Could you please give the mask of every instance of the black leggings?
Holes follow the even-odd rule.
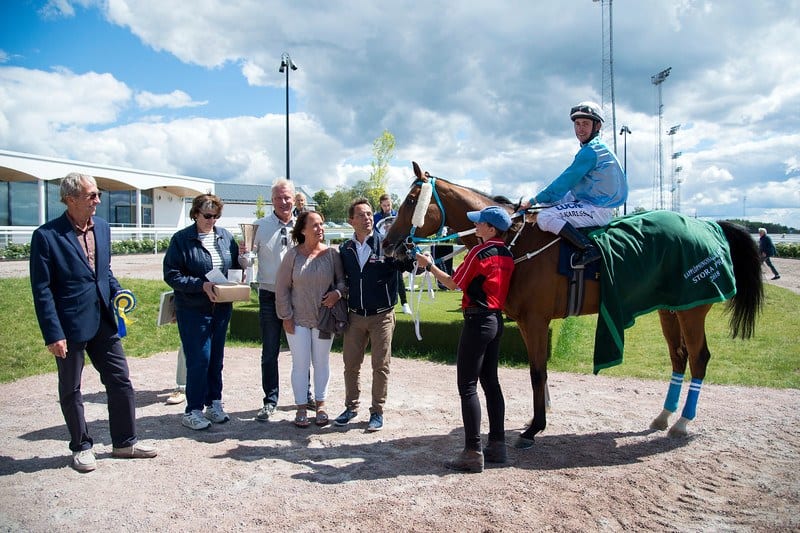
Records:
[[[465,450],[481,450],[481,409],[476,386],[479,380],[485,394],[489,421],[489,440],[504,442],[504,420],[505,404],[497,374],[500,343],[504,328],[501,312],[495,313],[466,315],[459,343],[457,359],[457,381],[461,402],[461,407],[465,433]]]

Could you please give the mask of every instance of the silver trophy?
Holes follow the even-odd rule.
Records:
[[[242,237],[248,251],[244,256],[247,261],[247,265],[241,265],[245,270],[249,274],[252,272],[252,268],[256,255],[253,251],[254,243],[258,226],[257,224],[241,223],[239,225],[242,233]],[[252,280],[251,276],[246,274],[246,278]]]

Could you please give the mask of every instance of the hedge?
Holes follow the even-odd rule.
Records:
[[[392,344],[393,352],[399,355],[423,356],[433,360],[450,363],[455,363],[457,346],[463,322],[460,311],[454,309],[443,313],[439,312],[437,317],[428,317],[423,310],[420,329],[422,341],[418,341],[415,335],[412,317],[401,313],[396,313],[396,325]],[[249,342],[260,342],[258,302],[235,304],[230,325],[229,336],[235,340]],[[500,363],[509,366],[528,365],[527,352],[516,322],[507,319],[505,323],[505,331],[501,341]],[[338,337],[334,340],[333,351],[341,351],[342,338]],[[548,353],[550,353],[552,330],[549,330]]]

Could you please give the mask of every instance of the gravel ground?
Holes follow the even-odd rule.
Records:
[[[258,349],[234,348],[226,350],[224,401],[232,421],[197,433],[179,426],[182,406],[166,406],[164,400],[174,386],[175,352],[130,360],[132,379],[137,390],[138,430],[143,441],[159,446],[160,457],[150,460],[111,459],[105,395],[94,370],[84,372],[85,409],[98,457],[98,470],[80,475],[68,466],[67,435],[57,402],[55,373],[0,385],[5,410],[0,425],[0,531],[336,531],[508,531],[530,529],[545,531],[797,531],[800,527],[800,391],[728,386],[704,385],[696,419],[690,426],[690,437],[675,439],[648,429],[650,420],[660,411],[668,383],[559,373],[549,375],[553,405],[548,427],[531,450],[509,449],[510,463],[475,475],[454,474],[441,464],[460,448],[462,435],[453,366],[401,359],[393,360],[385,430],[366,433],[366,408],[350,427],[294,428],[289,379],[291,355],[281,354],[281,402],[274,420],[263,424],[253,419],[261,399]],[[502,368],[499,374],[506,398],[507,439],[512,442],[532,410],[528,370]],[[114,261],[118,277],[160,275],[160,257],[140,256]],[[343,405],[341,355],[332,354],[329,411],[335,417]],[[798,292],[800,261],[776,260],[783,277],[778,283]],[[371,376],[365,371],[362,386],[368,401]]]

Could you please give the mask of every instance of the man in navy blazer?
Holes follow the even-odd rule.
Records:
[[[72,452],[72,466],[79,472],[89,472],[97,467],[84,414],[81,386],[81,377],[86,353],[100,374],[108,395],[109,426],[113,445],[112,456],[126,458],[148,458],[157,456],[156,448],[138,443],[135,427],[135,401],[126,358],[118,332],[111,300],[121,288],[110,268],[111,255],[110,230],[107,221],[94,216],[101,199],[94,177],[72,172],[61,180],[60,197],[67,208],[63,215],[41,226],[34,232],[31,244],[30,273],[35,311],[47,349],[56,357],[60,405],[70,434],[69,446]]]

